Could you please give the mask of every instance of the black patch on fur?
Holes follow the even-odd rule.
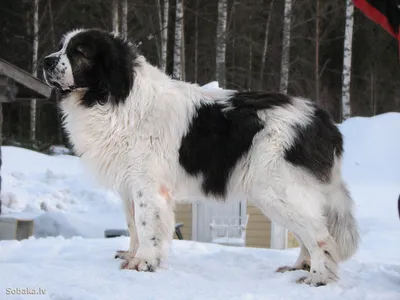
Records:
[[[304,262],[303,261],[302,268],[303,270],[310,271],[310,265],[308,263]]]
[[[147,271],[151,272],[155,272],[155,267],[152,265],[147,263],[149,262],[146,262],[146,263],[147,267]]]
[[[89,88],[82,99],[82,104],[88,108],[98,103],[103,104],[109,101],[116,104],[124,101],[129,94],[132,88],[134,79],[134,61],[137,55],[130,44],[119,37],[115,37],[110,33],[101,30],[92,29],[78,33],[72,37],[67,46],[66,52],[72,68],[74,80],[75,88]]]
[[[273,108],[277,106],[282,106],[291,103],[291,99],[286,95],[281,93],[270,92],[245,91],[247,92],[241,92],[236,94],[231,100],[234,107],[238,109],[245,108],[252,108],[256,110],[269,109]]]
[[[147,205],[147,204],[143,202],[140,202],[139,206],[143,208],[148,206]]]
[[[296,166],[302,167],[310,171],[317,178],[323,182],[329,182],[331,178],[331,173],[335,157],[341,157],[343,150],[343,139],[341,133],[332,120],[328,113],[321,109],[316,109],[312,122],[304,127],[300,126],[295,126],[295,141],[293,145],[285,151],[285,159]]]
[[[146,221],[142,221],[142,226],[146,226],[147,222],[146,224]]]
[[[153,265],[148,263],[148,261],[145,261],[146,266],[146,270],[145,271],[151,272],[155,272],[155,267]]]
[[[138,191],[137,194],[138,198],[141,198],[143,196],[143,192],[142,191]]]
[[[290,98],[282,94],[274,93],[250,92],[240,92],[233,95],[226,106],[217,103],[210,105],[205,104],[199,107],[194,117],[191,121],[188,132],[182,139],[179,151],[179,161],[181,165],[190,175],[194,176],[203,175],[202,190],[207,195],[211,194],[215,196],[223,198],[226,196],[226,192],[231,173],[239,159],[249,151],[254,137],[264,126],[258,116],[257,111],[263,109],[270,109],[277,106],[282,106],[290,103]],[[230,108],[224,111],[224,108]]]
[[[156,247],[157,247],[159,242],[160,242],[160,239],[155,237],[155,236],[151,238],[151,241],[153,241],[153,246]]]

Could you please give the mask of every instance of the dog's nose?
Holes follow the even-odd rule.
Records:
[[[56,64],[58,60],[56,57],[50,56],[46,56],[48,57],[45,57],[43,62],[43,66],[45,70],[48,70],[54,67]]]

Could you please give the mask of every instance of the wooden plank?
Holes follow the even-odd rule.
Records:
[[[250,214],[249,220],[251,219],[252,222],[261,222],[270,223],[270,220],[263,215],[259,215],[253,214],[250,213],[249,216]]]
[[[268,238],[262,239],[259,238],[261,237],[246,237],[246,244],[257,245],[266,245],[270,246],[270,240]]]
[[[0,217],[0,240],[12,240],[14,239],[19,240],[28,239],[33,234],[34,222],[33,220],[19,219],[12,217]]]
[[[292,232],[288,232],[288,248],[296,248],[300,246],[297,240]]]
[[[246,230],[246,232],[252,231],[256,231],[269,232],[271,231],[271,227],[269,226],[257,226],[251,225],[253,226],[248,226]]]
[[[11,64],[0,58],[0,73],[5,75],[19,83],[25,86],[31,90],[36,92],[43,96],[41,98],[49,98],[51,94],[51,88],[47,85],[38,79],[27,72]]]
[[[190,212],[191,214],[192,210],[192,204],[177,204],[175,207],[175,212]]]
[[[0,95],[0,103],[7,103],[14,102],[14,100],[9,98],[10,97],[8,97],[4,95]]]
[[[246,247],[265,248],[270,248],[271,232],[271,223],[269,219],[262,213],[260,209],[253,205],[248,202],[247,208],[247,212],[249,215],[249,219],[246,231]]]
[[[183,236],[184,240],[191,240],[192,238],[192,204],[182,203],[176,205],[174,211],[175,209],[175,221],[178,223],[182,223],[185,225],[180,229]],[[175,234],[173,238],[176,238]]]
[[[259,239],[261,238],[248,237],[250,238],[246,238],[246,247],[263,248],[269,248],[270,246],[269,240],[264,239],[264,240]]]
[[[192,205],[190,204],[177,204],[175,207],[175,222],[178,223],[183,223],[183,227],[181,227],[181,231],[183,236],[183,239],[187,240],[191,240],[192,238]],[[173,238],[176,238],[175,234]]]
[[[255,231],[246,231],[246,237],[258,237],[263,239],[265,238],[266,240],[270,238],[270,232],[268,231],[263,231],[257,230]]]
[[[258,224],[268,224],[272,223],[267,219],[264,219],[260,217],[257,217],[253,215],[252,214],[249,219],[249,223],[250,222],[250,218],[251,218],[251,223]]]
[[[0,74],[0,101],[1,103],[5,103],[14,102],[16,99],[16,97],[18,89],[14,81],[11,79],[5,76]]]

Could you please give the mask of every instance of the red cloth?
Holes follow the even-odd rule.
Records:
[[[400,61],[400,0],[353,0],[354,5],[360,10],[369,18],[373,21],[381,26],[395,38],[398,40],[398,47],[399,63]]]
[[[369,18],[373,21],[380,25],[394,37],[400,41],[399,26],[400,28],[400,7],[399,9],[400,1],[398,0],[353,0],[354,5],[360,10]]]

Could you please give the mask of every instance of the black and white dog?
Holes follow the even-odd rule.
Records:
[[[351,257],[356,251],[359,241],[357,223],[353,216],[353,202],[341,177],[342,136],[328,115],[309,101],[272,92],[242,92],[226,90],[206,90],[197,85],[174,80],[152,65],[127,41],[111,33],[94,29],[70,31],[63,38],[58,51],[44,58],[44,76],[48,84],[59,89],[63,97],[60,105],[64,116],[64,125],[77,152],[105,187],[115,190],[122,197],[130,236],[130,247],[128,251],[118,251],[116,255],[123,259],[122,268],[153,272],[167,256],[174,229],[174,203],[199,199],[233,201],[246,198],[260,208],[267,217],[294,232],[301,245],[300,256],[293,267],[282,267],[277,270],[282,271],[310,268],[310,275],[298,280],[315,286],[338,280],[338,263]]]

